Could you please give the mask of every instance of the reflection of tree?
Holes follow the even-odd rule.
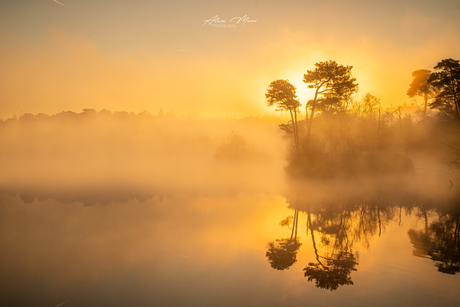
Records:
[[[413,229],[409,230],[408,234],[410,238],[411,242],[414,246],[414,256],[418,256],[423,257],[427,256],[437,263],[434,266],[438,267],[438,271],[447,274],[455,274],[460,271],[460,215],[446,214],[439,218],[439,220],[432,223],[423,230],[417,231]]]
[[[307,236],[311,240],[313,249],[311,259],[303,265],[303,274],[308,281],[314,283],[316,287],[332,291],[344,285],[353,285],[351,273],[356,270],[359,263],[359,248],[369,248],[371,238],[385,234],[386,227],[393,221],[401,221],[403,214],[415,215],[425,220],[425,231],[410,230],[409,235],[418,255],[428,257],[435,261],[440,272],[454,274],[460,271],[460,213],[442,212],[438,221],[429,223],[430,213],[441,203],[445,209],[457,199],[455,194],[435,203],[431,200],[422,199],[413,194],[412,190],[406,190],[394,184],[384,184],[371,190],[364,186],[358,192],[346,184],[334,186],[333,191],[319,184],[306,187],[302,184],[299,189],[294,183],[285,198],[295,209],[295,214],[282,220],[279,225],[288,226],[292,225],[291,238],[276,241],[268,244],[267,258],[274,269],[281,270],[288,269],[295,263],[300,243],[297,239],[298,217],[300,211],[304,212],[306,219]]]
[[[298,219],[298,210],[295,210],[293,220],[293,224],[291,232],[291,235],[289,239],[281,239],[274,242],[268,242],[266,256],[272,268],[279,270],[283,270],[288,269],[297,261],[296,259],[297,253],[301,245],[301,244],[297,237]],[[288,217],[281,221],[279,225],[289,225],[291,218],[292,217]]]
[[[329,214],[329,218],[322,216],[313,223],[309,212],[307,224],[311,232],[313,246],[316,258],[316,263],[311,262],[304,269],[305,273],[304,276],[308,277],[308,281],[314,281],[317,287],[333,291],[343,285],[353,285],[350,275],[352,271],[356,271],[355,266],[358,265],[357,259],[350,248],[352,244],[349,240],[346,227],[346,220],[351,217],[350,212],[345,212],[341,211],[339,215],[339,219],[336,219],[334,212]],[[319,229],[323,230],[321,242],[331,251],[323,256],[319,255],[316,243],[314,231]]]
[[[308,281],[312,281],[314,280],[317,287],[333,291],[334,290],[343,285],[353,285],[350,275],[351,271],[356,271],[355,267],[358,263],[353,253],[349,252],[342,252],[333,255],[329,258],[322,257],[325,261],[325,265],[323,262],[319,261],[315,263],[310,262],[306,268],[304,268],[305,273],[305,277],[308,277]]]
[[[297,261],[296,256],[301,244],[297,238],[293,239],[283,239],[277,240],[273,242],[268,243],[268,249],[266,253],[266,256],[272,268],[279,270],[283,270],[288,269]]]
[[[288,268],[296,261],[297,249],[301,243],[293,240],[297,235],[298,216],[300,211],[305,212],[307,219],[307,235],[311,236],[312,245],[316,261],[310,261],[303,269],[304,276],[310,281],[315,283],[317,287],[333,291],[344,285],[354,285],[350,274],[358,269],[359,255],[355,250],[354,244],[368,248],[371,237],[382,234],[386,226],[396,215],[400,208],[396,208],[394,199],[385,198],[386,193],[381,193],[373,190],[372,197],[365,193],[351,193],[348,186],[336,186],[332,193],[318,194],[316,188],[300,189],[293,184],[294,188],[288,191],[287,202],[293,204],[296,212],[294,216],[285,218],[279,224],[283,226],[288,226],[293,223],[291,239],[278,240],[269,244],[267,255],[273,268],[281,270]]]
[[[431,228],[434,232],[436,240],[434,240],[433,247],[429,254],[433,260],[437,262],[438,271],[443,273],[454,274],[460,271],[460,251],[459,220],[458,216],[455,221],[452,219],[431,224]]]

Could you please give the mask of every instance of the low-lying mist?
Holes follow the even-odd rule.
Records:
[[[265,191],[279,192],[283,181],[285,148],[282,131],[278,129],[279,118],[261,118],[251,117],[240,119],[207,120],[194,117],[178,118],[173,113],[154,115],[145,112],[137,114],[122,112],[97,111],[85,109],[82,113],[64,112],[51,116],[40,114],[35,116],[30,114],[23,115],[18,120],[12,119],[0,122],[0,187],[12,193],[20,192],[23,198],[28,201],[38,198],[52,197],[68,201],[78,200],[75,195],[85,198],[84,202],[92,203],[96,195],[107,194],[109,198],[98,198],[99,202],[105,203],[130,197],[147,198],[157,195],[184,193],[196,194],[231,193],[238,191],[260,192]]]
[[[306,121],[299,120],[299,148],[295,150],[292,132],[283,129],[286,119],[282,117],[251,117],[240,119],[200,119],[196,117],[177,117],[173,113],[152,115],[147,112],[138,113],[99,111],[85,109],[82,113],[62,112],[53,116],[25,114],[19,118],[0,121],[0,189],[14,195],[18,193],[24,202],[52,198],[66,203],[79,201],[87,205],[127,202],[132,197],[140,200],[177,194],[200,195],[247,193],[283,194],[288,200],[294,194],[310,203],[353,201],[384,199],[388,201],[433,201],[455,197],[459,182],[456,168],[452,166],[458,154],[455,149],[457,145],[456,127],[417,119],[410,116],[366,115],[329,116],[325,113],[316,117],[310,140],[306,139]]]

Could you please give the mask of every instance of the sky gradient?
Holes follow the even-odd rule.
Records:
[[[334,60],[341,64],[354,66],[352,72],[359,84],[361,97],[368,92],[380,98],[383,106],[398,105],[413,102],[406,95],[413,70],[430,69],[444,58],[460,59],[460,3],[454,0],[430,1],[336,1],[160,1],[135,0],[131,1],[43,0],[29,1],[2,1],[0,8],[0,87],[2,98],[0,105],[0,118],[5,119],[25,113],[55,113],[68,110],[78,112],[85,108],[140,112],[146,110],[156,115],[161,108],[165,112],[172,110],[178,115],[196,114],[201,117],[214,117],[260,115],[274,114],[266,105],[264,95],[270,82],[276,79],[289,79],[297,88],[302,105],[313,97],[302,81],[303,73],[314,68],[314,62]],[[216,15],[232,28],[215,27],[205,22]],[[255,22],[239,23],[230,19],[244,16]]]

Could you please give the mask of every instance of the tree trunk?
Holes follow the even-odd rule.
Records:
[[[295,219],[295,238],[297,238],[298,221],[298,217],[299,213],[298,209],[296,209],[294,217]]]
[[[314,250],[317,262],[324,268],[326,269],[326,265],[325,267],[321,261],[320,262],[318,251],[316,245],[314,234],[314,232],[312,228],[311,227],[311,220],[310,213],[308,213],[308,222],[311,233],[312,241],[312,243]]]
[[[297,234],[298,220],[298,211],[299,210],[295,209],[293,222],[293,226],[292,227],[290,240],[295,239],[297,238]]]
[[[294,119],[293,112],[291,109],[289,109],[290,113],[292,126],[293,130],[294,140],[296,151],[298,150],[299,146],[298,144],[297,131],[296,123]]]
[[[308,122],[307,139],[307,143],[311,142],[310,141],[311,128],[314,115],[316,105],[317,101],[318,92],[320,88],[320,85],[316,90],[315,92],[315,96],[313,102],[312,108],[310,116],[310,120]]]
[[[425,92],[424,96],[425,102],[424,106],[423,119],[426,119],[427,109],[428,94]]]
[[[381,118],[381,111],[379,106],[379,114],[378,121],[377,138],[377,152],[381,151],[380,150],[380,134]]]
[[[297,148],[298,150],[300,145],[299,138],[298,130],[297,117],[297,111],[295,107],[294,112],[295,125],[296,129],[296,136]]]
[[[454,97],[454,107],[455,105],[457,119],[459,119],[460,121],[460,100],[458,96],[458,84],[455,80],[455,75],[451,68],[449,68],[449,77],[451,81],[451,85],[450,83],[449,86],[451,90]]]

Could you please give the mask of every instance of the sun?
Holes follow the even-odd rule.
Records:
[[[286,79],[288,79],[291,84],[295,86],[296,90],[296,93],[301,104],[302,105],[300,109],[303,110],[305,109],[305,106],[308,101],[314,98],[314,93],[315,93],[314,89],[310,89],[307,84],[302,81],[303,79],[304,73],[299,71],[286,70]]]

